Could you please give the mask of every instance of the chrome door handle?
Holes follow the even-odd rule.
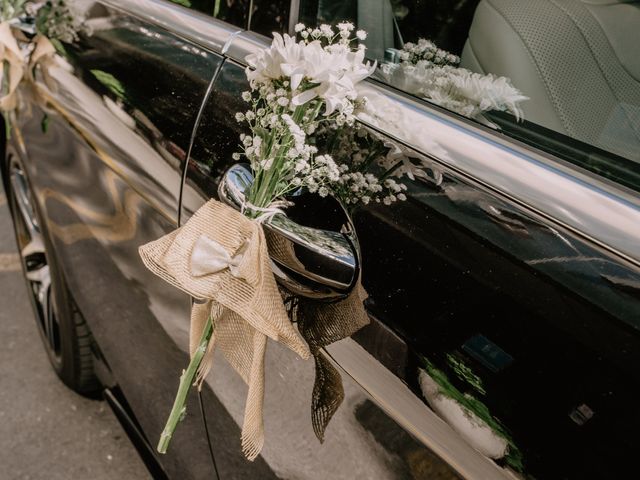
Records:
[[[359,276],[360,261],[359,250],[354,229],[345,211],[345,225],[342,232],[318,229],[301,225],[282,214],[277,214],[263,223],[275,275],[278,281],[294,293],[308,297],[319,298],[338,298],[346,296],[353,288]],[[244,193],[254,180],[250,167],[242,164],[235,164],[225,173],[218,187],[218,193],[221,201],[239,210],[244,199]]]
[[[15,29],[20,31],[29,37],[35,36],[37,32],[35,22],[35,18],[31,16],[24,16],[10,20],[10,26]]]

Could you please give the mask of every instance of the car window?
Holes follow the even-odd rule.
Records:
[[[168,0],[174,3],[213,16],[213,17],[244,29],[250,30],[268,36],[275,32],[283,33],[288,29],[290,1],[286,0]]]
[[[204,13],[241,28],[246,28],[249,20],[249,12],[250,0],[168,0],[173,3]]]
[[[640,39],[640,2],[626,0],[439,0],[301,0],[300,20],[309,25],[350,21],[369,33],[366,42],[369,56],[378,61],[377,79],[403,91],[551,153],[629,188],[640,191],[640,58],[635,51]]]
[[[251,14],[249,22],[249,30],[268,36],[275,32],[283,33],[288,30],[290,0],[253,0],[251,3]]]

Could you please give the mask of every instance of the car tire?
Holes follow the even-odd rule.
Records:
[[[94,373],[92,347],[93,339],[87,324],[73,301],[71,293],[61,271],[57,266],[51,245],[32,193],[25,169],[15,155],[9,155],[4,172],[8,204],[13,218],[14,230],[25,280],[41,338],[53,369],[59,377],[68,387],[83,395],[94,396],[99,390],[100,385]]]

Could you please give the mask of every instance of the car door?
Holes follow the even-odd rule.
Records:
[[[633,470],[634,434],[640,420],[632,407],[637,380],[638,331],[638,215],[637,194],[496,132],[459,117],[376,81],[362,89],[383,115],[362,117],[362,125],[393,154],[420,164],[423,174],[407,181],[407,201],[388,206],[362,206],[351,212],[362,252],[362,282],[369,295],[366,304],[372,323],[351,338],[327,347],[326,354],[342,368],[347,400],[331,423],[323,445],[314,438],[308,415],[313,368],[272,344],[267,352],[265,416],[267,442],[260,457],[273,475],[289,478],[449,478],[458,474],[466,478],[604,478]],[[236,111],[241,111],[240,93],[248,88],[242,68],[243,57],[269,41],[249,32],[235,38],[213,90],[199,127],[184,191],[182,215],[187,219],[207,198],[216,197],[218,182],[231,161],[241,129],[232,121]],[[218,468],[232,479],[255,467],[239,459],[239,434],[229,440],[220,413],[241,424],[244,385],[220,358],[202,396]],[[308,225],[323,223],[323,211],[291,213]],[[506,118],[496,114],[491,119],[506,126]],[[610,159],[612,168],[627,164],[622,160]],[[502,126],[511,136],[524,135]],[[565,149],[577,146],[565,139]]]
[[[314,381],[314,364],[310,361],[305,362],[272,341],[267,350],[265,365],[265,445],[258,459],[250,463],[243,457],[240,442],[240,428],[243,418],[246,385],[222,356],[216,356],[214,366],[201,393],[216,462],[222,478],[419,478],[428,474],[439,475],[433,478],[458,478],[454,471],[393,419],[379,404],[358,382],[358,376],[343,375],[346,399],[331,423],[324,443],[320,444],[314,434],[311,423],[311,391]],[[187,220],[208,198],[217,198],[219,181],[227,168],[234,164],[230,154],[236,149],[241,127],[233,119],[236,111],[242,108],[241,92],[248,88],[243,66],[227,59],[217,78],[197,131],[184,188],[182,219]],[[396,363],[407,355],[405,343],[379,322],[375,322],[364,336],[380,346],[386,357]],[[383,373],[384,367],[358,347],[355,354],[363,355],[354,361],[369,374]],[[402,384],[396,385],[393,377],[380,378],[382,390],[393,395],[414,397]],[[240,42],[251,42],[250,37],[240,35]],[[404,388],[401,392],[393,392],[395,385]],[[313,226],[315,222],[309,221],[305,225]],[[303,211],[299,218],[306,219]]]
[[[178,223],[178,204],[183,172],[196,119],[210,82],[223,59],[212,50],[221,49],[233,27],[222,25],[209,30],[211,50],[206,50],[174,33],[181,26],[173,20],[175,5],[161,1],[120,2],[80,1],[75,4],[84,19],[76,41],[58,44],[54,65],[49,65],[47,78],[39,70],[35,87],[19,113],[15,134],[49,232],[57,259],[79,311],[84,315],[96,341],[94,349],[102,369],[100,377],[118,398],[153,445],[157,440],[169,412],[182,368],[188,363],[189,300],[146,270],[138,256],[138,247],[175,229]],[[171,450],[162,460],[163,467],[172,478],[206,478],[214,474],[202,419],[195,396],[189,404],[189,413],[178,432]],[[192,26],[204,17],[188,12]]]
[[[425,432],[416,428],[416,423],[440,430],[446,427],[396,375],[403,372],[410,357],[407,343],[377,318],[372,317],[372,323],[356,336],[374,355],[354,342],[345,341],[344,351],[338,350],[328,355],[342,367],[345,396],[344,404],[332,420],[324,444],[319,443],[312,430],[310,410],[314,371],[313,363],[301,361],[276,344],[269,344],[266,359],[265,426],[267,442],[256,462],[246,462],[241,453],[240,432],[246,388],[240,378],[222,358],[218,358],[201,394],[216,462],[222,478],[283,478],[459,478],[454,469],[436,455],[425,439]],[[227,59],[216,80],[198,127],[183,191],[182,220],[187,220],[208,198],[217,198],[219,182],[225,170],[233,164],[231,153],[236,149],[241,127],[233,120],[236,111],[243,109],[240,93],[248,88],[243,65]],[[455,450],[463,458],[461,470],[481,471],[486,478],[499,473],[493,464],[478,456],[470,447],[454,438],[446,437],[438,448]],[[228,51],[230,55],[243,59],[247,49],[263,45],[264,38],[248,33],[239,35]],[[296,213],[300,221],[310,226],[318,226],[328,219],[321,214],[313,220],[303,210]],[[363,282],[368,289],[369,281],[365,264]]]

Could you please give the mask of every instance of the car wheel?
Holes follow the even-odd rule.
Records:
[[[40,334],[53,369],[64,383],[76,392],[87,395],[95,393],[100,387],[94,373],[91,347],[93,339],[86,323],[73,302],[68,287],[55,262],[38,213],[25,171],[20,162],[14,157],[9,160],[7,171],[8,176],[7,189],[9,204],[14,222],[14,227],[24,275]]]

